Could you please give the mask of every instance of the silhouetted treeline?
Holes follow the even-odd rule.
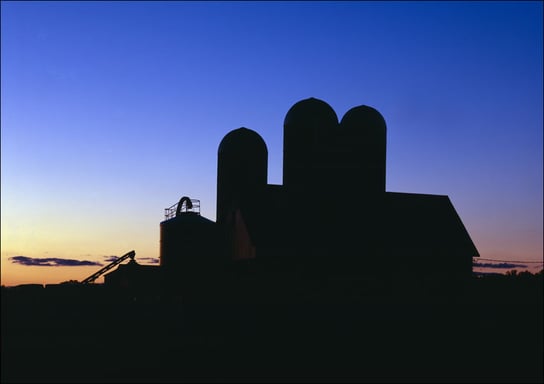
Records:
[[[515,270],[511,270],[503,274],[482,274],[473,278],[473,288],[497,295],[501,294],[508,295],[523,295],[524,293],[531,294],[531,292],[542,292],[543,282],[544,270],[540,270],[539,272],[534,274],[528,271],[519,272]]]

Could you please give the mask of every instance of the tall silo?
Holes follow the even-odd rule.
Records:
[[[253,130],[242,127],[229,132],[222,140],[218,148],[217,195],[217,222],[221,225],[225,220],[227,215],[232,209],[237,207],[244,201],[255,199],[266,186],[267,182],[268,150],[265,143],[261,136]]]
[[[283,185],[290,191],[298,192],[315,190],[322,181],[327,179],[326,174],[329,167],[329,160],[331,153],[331,143],[337,130],[338,118],[334,110],[324,101],[314,98],[308,98],[295,103],[286,114],[284,122],[283,181]]]
[[[386,124],[382,115],[374,108],[363,105],[351,109],[342,117],[339,134],[343,147],[347,149],[346,168],[350,170],[351,175],[345,178],[348,188],[366,195],[375,195],[385,192],[386,174]]]

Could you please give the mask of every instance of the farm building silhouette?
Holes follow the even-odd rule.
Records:
[[[342,285],[365,292],[381,292],[460,291],[472,276],[472,258],[479,256],[478,252],[448,196],[391,192],[386,191],[386,123],[381,114],[371,106],[358,106],[349,110],[339,122],[336,113],[326,102],[310,97],[291,106],[284,120],[283,185],[267,184],[268,153],[266,144],[258,133],[248,128],[240,128],[230,131],[218,146],[216,223],[200,215],[199,201],[185,196],[176,204],[166,210],[165,220],[160,223],[160,268],[155,269],[163,281],[170,292],[197,292],[241,278],[256,281],[276,292],[302,293],[329,290]],[[120,284],[117,275],[123,274],[125,280],[138,277],[144,275],[141,268],[125,268],[107,274],[105,284]]]
[[[132,250],[81,281],[46,285],[36,284],[2,289],[2,382],[115,382],[246,381],[321,380],[338,382],[369,381],[486,381],[499,378],[506,382],[542,381],[542,305],[542,279],[472,279],[472,257],[479,253],[447,196],[389,192],[385,188],[386,125],[382,116],[373,107],[359,106],[348,111],[340,122],[330,106],[316,98],[298,101],[286,115],[284,129],[284,185],[267,184],[267,146],[256,132],[243,127],[229,132],[218,145],[217,218],[215,222],[200,215],[200,201],[185,196],[165,211],[165,218],[160,224],[160,266],[139,265]],[[498,337],[505,329],[527,329],[531,337]],[[90,369],[88,362],[100,355],[106,363]],[[106,284],[90,284],[102,275]]]

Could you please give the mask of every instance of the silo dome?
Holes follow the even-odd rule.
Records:
[[[375,109],[369,106],[362,105],[350,109],[343,117],[341,121],[341,129],[351,131],[353,135],[364,137],[369,137],[370,134],[373,137],[385,138],[386,132],[386,125],[385,120],[381,114]]]
[[[322,163],[324,154],[327,150],[338,125],[338,117],[330,105],[323,101],[315,98],[309,98],[298,102],[291,107],[284,118],[284,131],[283,182],[285,186],[303,185],[314,182],[317,175],[310,175],[311,169],[315,169],[316,164]]]
[[[256,194],[266,186],[267,182],[267,169],[268,153],[266,145],[261,136],[256,132],[250,129],[242,127],[229,132],[223,139],[218,148],[217,200],[217,218],[218,222],[222,222],[225,212],[231,207],[240,203],[243,199]]]
[[[289,126],[289,127],[294,126],[300,127],[301,126],[318,126],[325,125],[332,126],[338,123],[338,118],[336,113],[328,103],[316,98],[308,98],[295,103],[289,110],[286,115],[284,121],[284,127]]]
[[[355,174],[352,176],[364,185],[367,192],[385,192],[386,150],[386,125],[385,120],[381,114],[375,109],[369,106],[362,105],[350,109],[342,118],[339,131],[343,144],[350,152],[350,161],[359,174]]]
[[[222,140],[218,148],[218,154],[220,155],[226,153],[235,153],[242,152],[247,153],[252,151],[256,153],[263,153],[267,154],[267,149],[266,144],[260,135],[256,132],[250,129],[243,127],[230,131]]]

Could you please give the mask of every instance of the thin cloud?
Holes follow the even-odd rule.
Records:
[[[141,257],[143,258],[138,258],[139,261],[141,261],[145,262],[149,264],[159,264],[159,260],[158,258],[146,257]]]
[[[521,264],[505,263],[473,263],[473,267],[488,268],[502,269],[521,268],[526,268],[529,266]]]
[[[103,256],[104,260],[107,262],[112,262],[118,259],[120,257],[116,256]]]
[[[102,264],[98,262],[86,260],[65,259],[59,258],[36,258],[24,256],[15,256],[8,258],[12,263],[27,266],[51,266],[55,267],[70,266],[102,266]]]

